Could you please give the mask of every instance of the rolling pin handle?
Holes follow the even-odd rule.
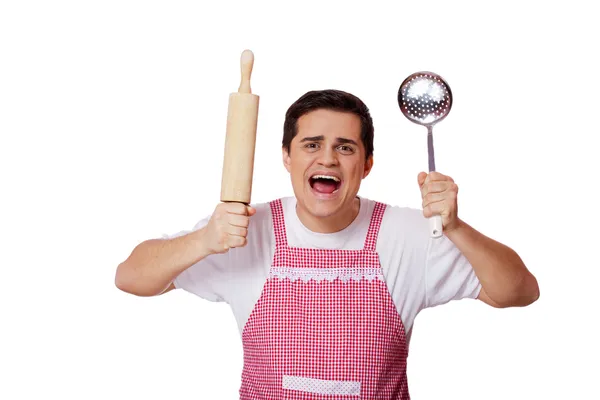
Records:
[[[254,58],[253,52],[249,50],[244,50],[241,56],[240,65],[241,63],[241,82],[237,92],[241,93],[251,93],[250,80],[253,66]]]

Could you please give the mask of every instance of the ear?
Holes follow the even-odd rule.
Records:
[[[374,160],[372,154],[366,161],[364,167],[363,175],[363,179],[367,177],[372,169]]]
[[[290,172],[291,164],[291,158],[288,151],[284,148],[282,146],[282,155],[283,163],[287,171]]]

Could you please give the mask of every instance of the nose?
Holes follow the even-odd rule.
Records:
[[[338,163],[337,154],[335,150],[329,147],[325,147],[320,153],[319,159],[318,160],[319,164],[323,165],[325,167],[329,167],[338,165]]]

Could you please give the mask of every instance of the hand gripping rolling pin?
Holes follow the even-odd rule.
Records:
[[[245,50],[241,56],[241,82],[237,93],[231,93],[229,97],[227,124],[220,199],[223,202],[237,202],[249,205],[251,200],[255,147],[259,102],[259,96],[251,93],[250,80],[254,59],[253,53],[249,50]]]

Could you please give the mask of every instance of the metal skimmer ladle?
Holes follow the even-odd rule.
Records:
[[[429,171],[435,171],[435,164],[432,129],[434,125],[444,119],[448,114],[452,106],[452,94],[449,86],[442,77],[434,73],[425,71],[421,71],[410,75],[404,80],[399,89],[398,94],[398,101],[402,114],[412,122],[421,125],[426,126],[428,130],[428,147]],[[430,218],[430,229],[432,237],[438,237],[442,236],[443,228],[441,216],[435,215]]]

